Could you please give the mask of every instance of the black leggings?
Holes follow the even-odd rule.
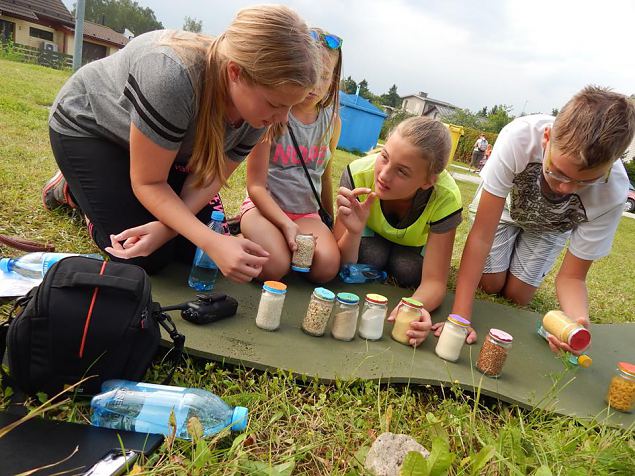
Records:
[[[157,220],[138,200],[133,192],[130,180],[130,155],[128,149],[105,139],[95,138],[80,138],[62,135],[49,128],[49,133],[52,149],[57,163],[68,184],[75,201],[91,222],[93,239],[101,250],[111,245],[110,235],[119,233],[126,229]],[[113,261],[120,261],[138,265],[145,269],[148,273],[155,273],[164,267],[175,258],[185,262],[192,262],[195,246],[180,235],[165,244],[149,256],[122,260],[112,256]],[[183,166],[173,166],[169,174],[168,184],[179,195],[188,174]],[[207,205],[196,216],[203,222],[208,222],[212,209],[211,205]]]
[[[362,237],[358,257],[358,262],[375,266],[379,269],[386,270],[388,274],[394,278],[399,286],[407,288],[414,288],[418,287],[421,281],[423,258],[421,255],[422,247],[413,247],[396,244],[378,235],[370,237]]]

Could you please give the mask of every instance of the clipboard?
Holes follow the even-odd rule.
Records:
[[[104,474],[123,474],[119,471],[92,473],[88,472],[99,463],[113,458],[113,455],[120,455],[122,447],[128,450],[119,460],[127,460],[130,470],[137,456],[142,454],[148,456],[159,448],[164,439],[164,435],[138,433],[101,428],[88,425],[34,418],[15,428],[0,439],[0,476],[13,475],[37,468],[44,468],[34,473],[34,476],[40,476],[58,474],[66,470],[65,475]],[[4,412],[0,412],[0,429],[16,421],[21,417]],[[125,463],[118,468],[125,471]]]

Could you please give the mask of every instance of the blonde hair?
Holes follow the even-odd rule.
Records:
[[[318,49],[305,22],[290,8],[279,5],[261,5],[240,10],[226,31],[215,39],[198,35],[187,35],[173,36],[168,42],[187,63],[196,64],[199,60],[204,62],[197,92],[198,110],[194,148],[188,167],[195,176],[194,186],[203,186],[218,177],[222,185],[226,184],[224,141],[226,122],[226,102],[229,94],[227,71],[227,62],[232,61],[241,68],[241,80],[256,85],[272,88],[287,86],[297,86],[308,89],[317,81],[320,65]]]
[[[612,163],[622,155],[632,140],[635,130],[635,106],[632,101],[624,95],[613,92],[609,89],[591,85],[586,87],[569,100],[556,117],[552,130],[552,140],[563,155],[570,157],[584,170],[592,169],[607,164]]]
[[[426,174],[428,178],[441,173],[446,167],[448,163],[452,143],[448,128],[440,121],[425,117],[412,117],[401,122],[390,131],[389,137],[394,134],[398,134],[416,148],[418,149],[424,161],[424,166]]]

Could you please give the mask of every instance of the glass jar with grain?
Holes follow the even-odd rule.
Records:
[[[414,321],[420,321],[423,315],[423,304],[417,300],[412,298],[402,298],[400,302],[391,335],[393,339],[405,345],[409,345],[410,338],[407,334],[407,332],[410,328],[410,323]]]
[[[335,295],[332,291],[322,287],[319,287],[314,289],[310,299],[306,314],[302,323],[302,330],[306,333],[313,336],[322,336],[326,329],[334,303]]]
[[[507,357],[508,353],[512,346],[513,338],[509,333],[501,330],[492,328],[486,337],[481,349],[476,365],[477,370],[489,377],[498,377],[502,374],[502,370]]]

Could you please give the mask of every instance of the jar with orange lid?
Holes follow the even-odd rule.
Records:
[[[402,298],[400,302],[391,335],[393,339],[405,345],[409,345],[410,338],[407,334],[407,332],[410,328],[410,323],[414,321],[420,321],[423,315],[423,304],[414,298]]]
[[[369,340],[378,340],[382,338],[385,319],[387,312],[387,303],[388,301],[386,297],[378,294],[367,294],[364,302],[360,319],[358,333],[360,337]]]
[[[564,312],[557,310],[553,310],[546,313],[543,318],[542,323],[544,330],[548,333],[554,335],[560,342],[567,343],[574,351],[580,351],[588,347],[591,341],[591,335],[588,329],[583,326],[569,317]]]
[[[628,413],[632,412],[635,402],[635,365],[627,362],[618,362],[615,373],[610,382],[606,398],[606,401],[611,408],[623,412]]]
[[[270,331],[277,330],[280,325],[281,315],[287,290],[287,286],[281,282],[273,281],[266,281],[262,288],[262,292],[257,314],[256,319],[256,324],[259,328]]]

